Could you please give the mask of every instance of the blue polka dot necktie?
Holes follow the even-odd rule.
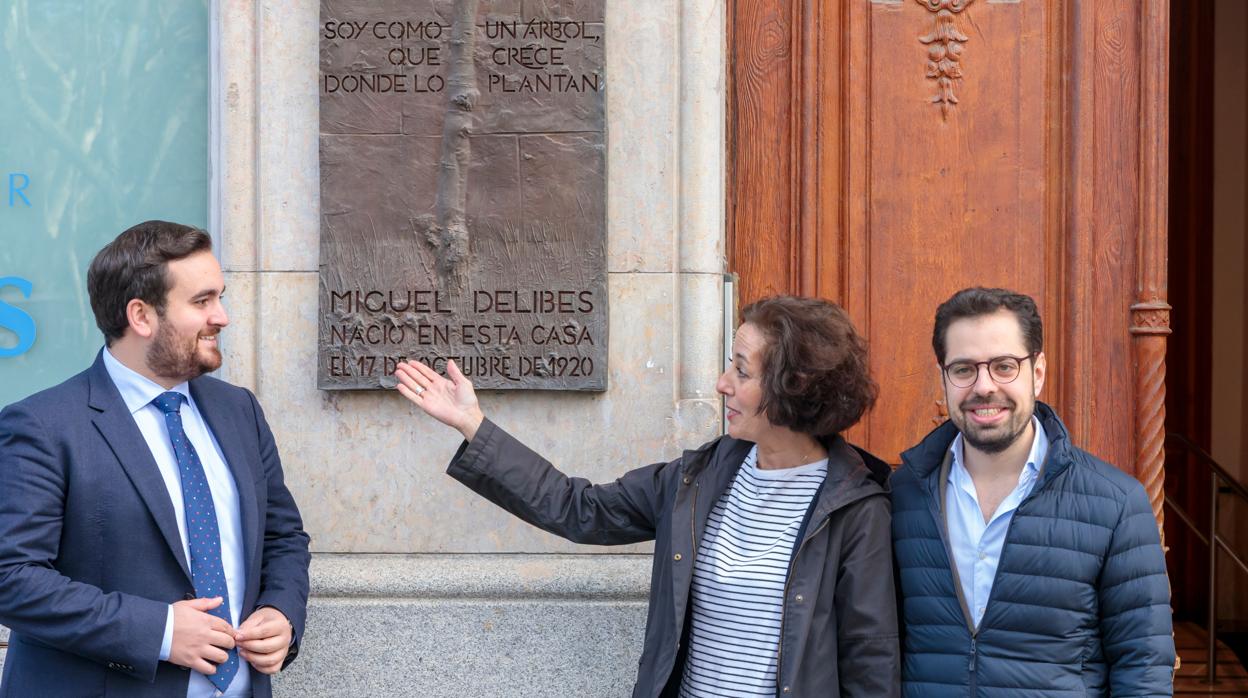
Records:
[[[196,595],[202,598],[222,597],[224,603],[207,612],[230,622],[228,591],[224,575],[218,523],[214,504],[204,470],[196,451],[186,436],[179,411],[185,396],[177,392],[164,392],[151,401],[163,412],[180,473],[191,569]],[[219,691],[224,692],[238,671],[239,659],[236,650],[230,649],[227,660],[217,667],[216,673],[207,677]]]

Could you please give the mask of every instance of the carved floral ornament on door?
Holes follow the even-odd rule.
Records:
[[[926,67],[926,77],[936,82],[938,92],[930,98],[933,104],[939,104],[943,118],[947,119],[950,106],[959,102],[953,90],[954,82],[963,78],[960,62],[963,44],[970,39],[955,26],[955,15],[960,14],[974,0],[915,0],[930,12],[935,13],[935,24],[931,32],[918,38],[928,49],[928,59]]]

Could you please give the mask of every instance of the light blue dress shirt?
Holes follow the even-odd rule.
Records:
[[[998,567],[1005,538],[1014,512],[1031,491],[1038,478],[1047,453],[1048,443],[1045,432],[1038,419],[1033,416],[1034,438],[1024,467],[1020,473],[1017,485],[999,505],[989,521],[985,523],[973,481],[963,462],[963,436],[959,434],[950,446],[952,461],[947,482],[945,507],[950,546],[956,566],[963,596],[976,628],[978,628],[986,610]]]
[[[188,383],[184,382],[170,389],[184,395],[186,400],[180,412],[185,432],[200,458],[212,494],[220,531],[223,569],[228,589],[231,623],[236,628],[240,623],[245,582],[244,553],[239,499],[236,484],[219,446],[190,393]],[[103,353],[104,365],[136,423],[158,467],[172,502],[184,554],[190,560],[180,474],[163,413],[150,402],[166,389],[120,363],[106,348]],[[203,674],[191,671],[187,694],[188,698],[209,698],[222,695]],[[224,695],[228,698],[251,696],[249,665],[244,662]],[[169,606],[159,659],[167,662],[171,651],[173,628],[173,609]]]

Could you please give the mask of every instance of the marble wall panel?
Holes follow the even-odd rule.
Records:
[[[681,400],[712,401],[718,410],[719,400],[714,386],[718,376],[725,368],[722,316],[719,322],[712,322],[706,316],[708,308],[720,308],[723,304],[723,275],[685,273],[677,277],[680,290],[680,318],[678,322],[682,362],[684,369],[681,373],[678,391]]]
[[[257,201],[257,169],[254,163],[257,138],[257,105],[255,58],[259,29],[255,20],[255,9],[251,0],[219,3],[215,37],[218,46],[216,65],[218,73],[211,85],[211,122],[213,131],[211,192],[209,224],[223,268],[241,271],[256,271]],[[254,377],[249,377],[249,385],[254,383]]]
[[[318,37],[318,5],[307,1],[265,0],[259,3],[259,47],[255,56],[256,114],[258,135],[253,162],[245,164],[256,169],[258,182],[256,191],[226,192],[226,196],[243,195],[256,197],[258,232],[252,257],[255,269],[274,271],[304,271],[317,269],[318,255],[315,233],[319,225],[319,180],[317,139],[318,117],[317,75],[319,58]],[[235,127],[226,122],[223,131]]]
[[[636,676],[644,626],[650,562],[647,555],[452,555],[318,555],[314,558],[311,573],[313,598],[300,658],[274,680],[275,696],[527,696],[612,697],[626,695]]]
[[[726,196],[723,164],[726,160],[726,130],[724,82],[727,71],[725,51],[726,42],[721,30],[725,25],[725,3],[700,1],[680,3],[680,72],[683,89],[679,101],[679,149],[681,161],[678,234],[680,238],[678,268],[682,271],[719,274],[727,270],[724,234]]]
[[[508,600],[335,599],[317,597],[309,607],[307,657],[302,656],[273,683],[276,698],[356,698],[363,695],[372,698],[457,698],[463,696],[524,696],[528,698],[617,698],[628,693],[636,677],[646,612],[645,602],[591,603],[567,600]]]
[[[223,329],[218,338],[219,347],[222,354],[222,367],[216,375],[228,381],[255,391],[262,367],[256,356],[259,334],[264,331],[259,325],[258,319],[260,274],[253,271],[231,271],[228,267],[225,271],[225,292],[222,297],[222,303],[230,320],[229,324]]]
[[[606,62],[611,86],[607,96],[608,154],[608,271],[670,272],[678,268],[675,241],[680,233],[677,218],[683,178],[702,169],[694,162],[683,163],[689,172],[681,172],[678,125],[680,102],[679,37],[679,4],[674,0],[650,0],[636,3],[616,2],[607,3]],[[715,200],[705,200],[698,205],[716,205]]]

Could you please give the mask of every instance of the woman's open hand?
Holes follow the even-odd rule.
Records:
[[[397,388],[400,393],[435,419],[459,431],[467,441],[471,441],[484,418],[471,382],[465,378],[454,361],[447,361],[447,378],[443,377],[427,365],[416,360],[398,363],[396,375],[399,381]]]

